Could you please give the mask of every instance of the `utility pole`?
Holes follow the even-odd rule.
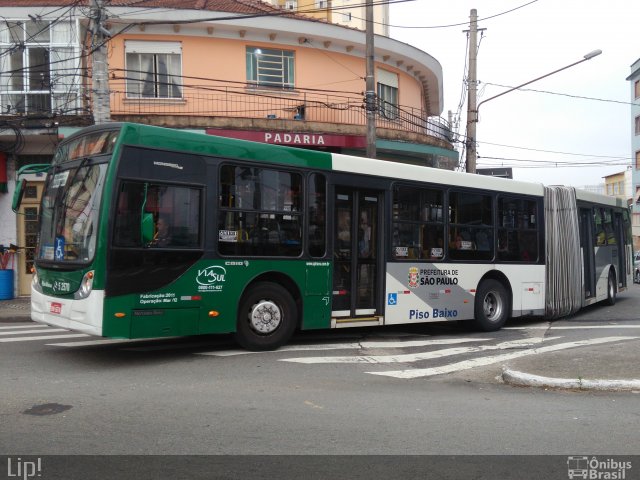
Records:
[[[477,95],[477,9],[472,9],[470,13],[469,48],[468,97],[466,144],[466,171],[470,173],[476,173],[476,162],[477,158],[476,143],[477,107],[476,109]]]
[[[95,124],[101,124],[111,122],[110,105],[110,96],[108,80],[108,64],[106,40],[112,35],[106,29],[103,24],[106,17],[104,7],[104,0],[90,0],[90,7],[91,29],[92,37],[90,49],[92,64],[92,94],[91,98],[93,115]]]
[[[367,139],[366,155],[370,158],[376,158],[376,114],[375,83],[374,60],[374,39],[373,16],[373,0],[366,0],[366,83],[365,102],[367,126]]]

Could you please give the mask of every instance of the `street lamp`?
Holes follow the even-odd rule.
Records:
[[[478,112],[482,104],[511,92],[542,79],[591,59],[601,54],[603,51],[598,49],[585,54],[582,59],[573,63],[531,80],[481,101],[474,109],[470,105],[470,113],[474,113],[467,118],[467,144],[466,167],[467,172],[472,173],[476,173],[476,162],[477,158],[476,145],[476,125],[479,120]]]

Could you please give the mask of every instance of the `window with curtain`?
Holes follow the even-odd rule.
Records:
[[[392,120],[398,118],[399,114],[398,91],[398,75],[383,69],[377,69],[377,93],[379,105],[379,113],[384,118]]]
[[[158,98],[182,98],[182,64],[181,43],[175,42],[125,41],[126,63],[127,91],[127,97]]]
[[[53,24],[47,21],[37,20],[7,20],[5,28],[0,29],[0,107],[3,114],[53,113],[62,114],[76,114],[79,108],[80,68],[81,56],[77,32],[76,23],[60,21]]]
[[[294,71],[295,59],[293,51],[271,49],[252,47],[247,47],[246,52],[247,83],[254,84],[263,87],[273,87],[285,89],[294,89]]]

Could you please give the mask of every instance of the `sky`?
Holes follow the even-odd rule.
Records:
[[[432,56],[442,65],[443,73],[444,107],[442,115],[446,120],[448,110],[458,112],[466,71],[468,23],[471,9],[476,9],[478,14],[479,46],[477,57],[478,102],[578,61],[593,50],[603,50],[601,55],[523,87],[528,91],[515,90],[481,105],[477,127],[478,151],[478,167],[514,167],[513,179],[579,187],[604,183],[602,177],[624,171],[631,163],[631,84],[626,79],[631,73],[631,66],[640,56],[640,0],[473,0],[410,0],[392,4],[390,8],[391,37],[416,47]],[[467,101],[465,89],[459,133],[465,135]],[[399,28],[404,27],[442,27],[438,28]]]

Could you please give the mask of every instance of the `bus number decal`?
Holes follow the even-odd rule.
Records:
[[[210,266],[202,269],[198,270],[196,280],[198,284],[198,291],[222,291],[226,275],[226,268],[219,266]]]
[[[220,230],[219,233],[219,240],[220,242],[224,242],[237,243],[238,241],[238,232],[233,230]]]

